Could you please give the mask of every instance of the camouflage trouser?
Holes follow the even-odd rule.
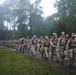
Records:
[[[27,46],[27,51],[25,51],[29,53],[30,52],[32,47],[31,46]]]
[[[19,44],[18,47],[18,51],[21,51],[21,44]]]
[[[24,46],[25,45],[21,44],[21,52],[23,52]]]
[[[59,61],[60,56],[59,53],[59,49],[57,48],[56,47],[55,52],[56,61]]]
[[[27,53],[25,52],[27,52],[27,48],[24,43],[23,45],[22,43],[21,48],[21,52]]]
[[[14,49],[16,49],[16,45],[14,43],[13,45]]]
[[[48,60],[50,48],[48,47],[44,47],[41,53],[42,58],[46,58],[44,59]]]
[[[33,45],[32,44],[31,51],[34,57],[36,54],[35,45]]]
[[[17,43],[15,48],[18,52],[18,45]]]
[[[73,66],[73,64],[75,61],[76,52],[76,48],[72,49],[70,49],[69,52],[69,65],[72,66]]]
[[[60,48],[59,53],[59,59],[61,64],[65,63],[64,62],[64,59],[66,55],[66,50],[62,48]]]
[[[24,45],[23,48],[23,52],[26,53],[27,51],[27,46]]]
[[[51,48],[51,59],[52,61],[55,55],[56,62],[58,59],[59,61],[60,56],[59,53],[59,49],[52,47]]]
[[[55,48],[53,47],[51,47],[51,59],[52,61],[55,55]]]
[[[40,44],[37,44],[37,51],[40,52]]]

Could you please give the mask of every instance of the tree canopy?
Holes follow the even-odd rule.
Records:
[[[15,39],[28,36],[31,37],[34,35],[37,35],[38,37],[40,36],[44,36],[46,35],[51,36],[53,32],[56,32],[58,35],[59,36],[61,32],[62,31],[66,31],[64,32],[71,34],[69,33],[75,32],[76,34],[76,0],[56,0],[56,3],[54,4],[54,8],[56,8],[57,12],[52,15],[45,18],[41,15],[43,14],[42,7],[41,8],[40,4],[42,0],[35,0],[35,2],[31,3],[31,0],[5,0],[5,2],[1,5],[0,6],[0,40],[9,39]]]

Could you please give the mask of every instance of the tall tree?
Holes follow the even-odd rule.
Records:
[[[76,17],[76,0],[56,0],[56,4],[55,5],[57,9],[58,19],[59,19],[58,24],[59,24],[58,27],[59,29],[60,27],[59,32],[61,31],[64,31],[69,33],[74,32],[76,32],[75,29],[76,31],[76,21],[75,23]],[[70,27],[69,28],[69,26],[70,26]]]

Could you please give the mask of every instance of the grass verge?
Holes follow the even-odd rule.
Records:
[[[24,55],[21,53],[11,50],[7,48],[1,48],[0,46],[0,75],[69,75],[69,74],[59,69],[57,69],[57,68],[45,63],[45,62],[40,61],[25,55]]]

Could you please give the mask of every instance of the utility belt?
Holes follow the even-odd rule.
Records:
[[[65,50],[65,46],[61,45],[60,48],[61,51],[64,51]]]
[[[76,44],[73,44],[73,47],[76,48]]]
[[[52,49],[55,49],[57,47],[51,46]],[[56,44],[52,44],[56,46],[58,45]]]
[[[43,46],[46,47],[51,47],[49,46]]]
[[[76,44],[73,44],[68,47],[71,49],[72,49],[76,48]]]
[[[37,42],[40,44],[42,42]]]
[[[33,45],[36,45],[38,43],[34,43],[32,42]]]
[[[44,45],[44,47],[50,47],[50,45]]]
[[[53,45],[57,46],[57,44],[55,44]]]
[[[66,43],[60,43],[60,46],[64,46],[65,48]]]
[[[24,44],[22,41],[21,44]]]

